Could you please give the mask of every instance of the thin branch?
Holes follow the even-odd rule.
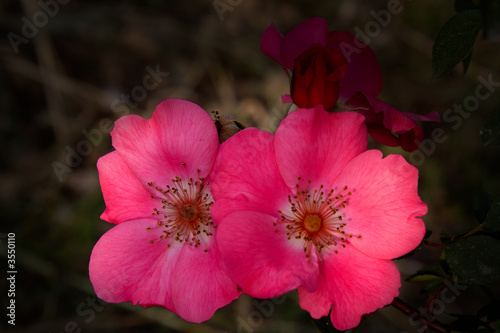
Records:
[[[484,225],[484,223],[479,225],[464,235],[463,235],[459,237],[453,237],[451,238],[451,242],[454,242],[460,239],[462,239],[470,236],[482,230]]]
[[[424,240],[424,244],[429,246],[442,249],[446,248],[446,245],[444,244],[432,242],[433,241]]]
[[[405,314],[409,316],[414,320],[419,320],[424,322],[427,327],[432,329],[438,332],[445,333],[449,332],[449,327],[437,321],[430,321],[425,317],[418,313],[417,310],[410,306],[410,305],[399,298],[396,297],[393,301],[391,305]]]

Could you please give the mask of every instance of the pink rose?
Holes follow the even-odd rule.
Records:
[[[97,165],[106,209],[101,218],[116,225],[102,236],[92,251],[89,267],[90,278],[97,296],[105,301],[113,303],[129,301],[147,307],[157,305],[163,306],[190,322],[201,322],[209,319],[217,309],[237,298],[241,292],[228,276],[226,266],[222,263],[216,240],[216,225],[211,215],[212,198],[210,184],[211,172],[219,147],[217,131],[211,117],[197,105],[183,100],[167,99],[158,105],[150,120],[134,115],[125,116],[116,121],[115,127],[111,133],[113,146],[116,150],[100,158]]]
[[[399,155],[390,155],[383,159],[381,151],[367,150],[367,133],[363,117],[355,112],[328,113],[320,106],[313,109],[300,109],[292,113],[282,121],[274,136],[254,128],[244,129],[221,145],[212,188],[215,203],[212,210],[215,218],[220,221],[217,238],[221,253],[229,268],[229,274],[245,293],[258,298],[271,298],[298,288],[300,306],[309,312],[314,319],[329,315],[335,327],[342,331],[359,325],[361,316],[391,303],[400,286],[400,274],[392,260],[411,251],[421,242],[425,232],[425,225],[419,217],[427,214],[427,206],[420,199],[417,191],[418,171]]]

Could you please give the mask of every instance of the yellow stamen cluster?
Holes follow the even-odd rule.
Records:
[[[179,177],[177,177],[164,187],[155,186],[152,182],[148,183],[149,187],[154,189],[158,194],[150,196],[157,201],[158,205],[153,209],[152,216],[158,218],[157,225],[147,228],[148,231],[154,228],[163,227],[162,234],[157,240],[150,240],[150,244],[160,240],[169,240],[168,247],[172,246],[172,241],[196,247],[202,245],[205,238],[213,235],[213,229],[217,227],[213,222],[210,213],[210,208],[213,204],[212,198],[209,188],[209,183],[204,178],[197,176],[197,179],[189,178],[186,182]],[[201,170],[197,170],[199,176]],[[206,247],[203,251],[207,252]]]
[[[327,191],[324,190],[324,186],[320,185],[319,189],[312,190],[306,189],[301,189],[299,184],[296,185],[296,195],[288,195],[288,201],[290,205],[288,212],[278,211],[280,219],[273,224],[277,227],[275,231],[278,233],[284,230],[288,239],[303,240],[303,249],[310,263],[311,260],[311,251],[316,250],[321,262],[323,261],[322,252],[325,248],[338,254],[338,250],[331,247],[339,246],[344,247],[348,240],[354,236],[352,234],[347,234],[343,229],[346,225],[342,210],[348,203],[348,199],[352,194],[345,185],[337,194],[334,189]],[[281,229],[278,225],[285,225]],[[309,180],[307,184],[312,184]],[[354,237],[361,238],[361,236]]]

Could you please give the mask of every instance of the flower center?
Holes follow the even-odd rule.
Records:
[[[194,221],[198,216],[198,212],[196,208],[193,204],[185,204],[187,205],[183,205],[180,210],[180,215],[187,221]]]
[[[210,208],[213,203],[211,194],[209,190],[209,183],[199,176],[196,180],[191,178],[185,181],[179,177],[175,177],[171,182],[163,187],[156,186],[151,182],[147,185],[157,191],[157,195],[150,195],[155,202],[152,215],[158,219],[157,223],[152,227],[147,228],[148,231],[158,228],[163,228],[162,233],[158,239],[154,240],[150,240],[150,244],[162,240],[166,240],[169,248],[175,243],[182,244],[187,244],[196,248],[200,246],[205,247],[204,252],[208,251],[206,242],[208,237],[213,235],[213,229],[217,227],[213,222],[210,213]],[[201,170],[197,170],[198,175]]]
[[[312,233],[316,232],[321,229],[322,225],[322,221],[321,217],[317,214],[309,214],[304,218],[303,223],[304,227],[308,232]]]
[[[346,185],[339,190],[332,189],[325,192],[323,184],[317,190],[301,189],[299,183],[296,186],[296,194],[288,196],[289,206],[284,210],[279,210],[280,218],[275,224],[277,233],[284,231],[288,239],[300,243],[310,263],[311,260],[311,252],[314,251],[318,254],[320,261],[323,262],[323,250],[329,250],[334,253],[338,253],[336,246],[344,247],[349,243],[348,239],[354,236],[351,234],[347,234],[343,229],[347,225],[345,216],[342,211],[348,204],[349,198],[352,194]],[[277,227],[282,224],[284,227]],[[362,238],[358,234],[357,238]]]

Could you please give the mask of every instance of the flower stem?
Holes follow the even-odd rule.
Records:
[[[429,246],[442,249],[446,248],[446,245],[444,244],[436,243],[431,241],[425,240],[424,239],[424,244]]]
[[[455,236],[451,238],[451,242],[457,241],[457,240],[465,238],[470,236],[482,230],[484,225],[484,223],[482,223],[464,235],[459,237],[455,237]]]
[[[449,327],[437,321],[431,321],[427,318],[423,316],[415,309],[409,305],[409,304],[397,297],[396,297],[391,304],[397,309],[409,316],[411,316],[412,320],[418,320],[425,323],[423,324],[428,328],[430,328],[438,332],[445,333],[449,332]]]

